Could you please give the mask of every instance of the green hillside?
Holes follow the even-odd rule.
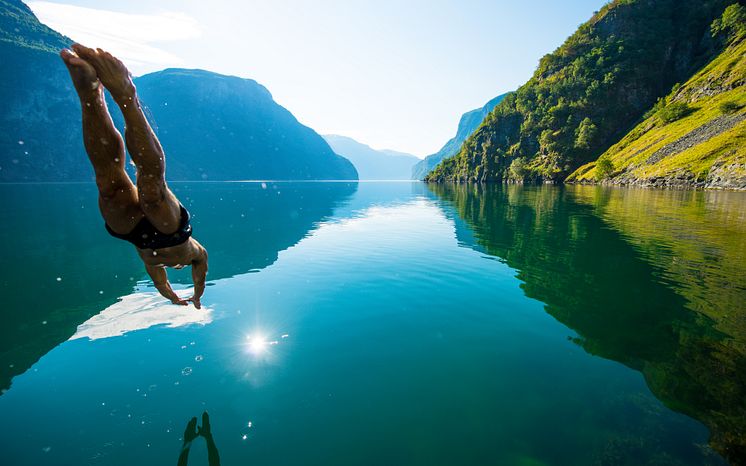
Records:
[[[710,35],[710,26],[734,0],[615,0],[605,6],[583,25],[554,52],[542,58],[532,78],[514,93],[507,96],[464,144],[457,155],[445,160],[428,175],[427,181],[542,181],[561,182],[579,166],[592,161],[623,137],[661,97],[669,93],[676,82],[684,82],[722,50],[721,44]]]
[[[598,160],[582,166],[567,179],[572,182],[597,182],[654,186],[696,186],[701,187],[746,189],[746,65],[746,9],[739,5],[735,5],[727,10],[722,21],[715,25],[727,24],[729,43],[726,49],[682,86],[678,86],[649,112],[646,118],[621,140],[602,155]],[[716,32],[723,27],[716,27]]]

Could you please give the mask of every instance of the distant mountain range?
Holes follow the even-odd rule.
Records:
[[[200,70],[169,69],[134,79],[139,93],[168,157],[168,179],[175,180],[303,179],[357,179],[357,172],[349,161],[335,154],[326,142],[311,129],[302,125],[287,110],[275,103],[267,89],[252,80],[226,76]],[[93,174],[83,147],[79,104],[65,67],[57,53],[73,41],[40,23],[28,7],[18,0],[0,0],[0,57],[5,71],[0,80],[0,181],[77,181],[92,180]],[[115,107],[110,106],[115,121],[121,125],[121,117]]]
[[[350,160],[356,168],[361,180],[411,180],[412,167],[421,160],[414,155],[390,150],[376,150],[351,138],[337,135],[324,135],[323,137],[336,153]]]
[[[455,155],[459,150],[464,141],[478,128],[484,119],[503,99],[508,94],[502,94],[492,99],[481,108],[476,109],[463,114],[459,121],[458,127],[456,135],[451,139],[436,153],[428,156],[413,167],[412,174],[413,179],[421,180],[444,159]]]

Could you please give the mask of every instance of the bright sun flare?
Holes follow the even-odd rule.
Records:
[[[248,348],[250,352],[256,355],[263,353],[267,349],[268,343],[263,335],[248,335],[247,338],[248,344]]]

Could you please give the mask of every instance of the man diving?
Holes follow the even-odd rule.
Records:
[[[94,170],[99,194],[99,206],[107,230],[112,236],[133,243],[159,293],[175,304],[186,305],[191,301],[199,309],[204,291],[208,266],[206,249],[193,238],[188,213],[168,187],[165,178],[165,154],[142,110],[134,84],[126,67],[122,62],[107,52],[74,44],[71,48],[62,50],[60,54],[68,69],[81,103],[84,146]],[[191,265],[195,292],[191,298],[183,299],[176,294],[168,281],[166,267],[182,268]],[[104,98],[104,87],[108,90],[124,116],[125,124],[125,137],[124,141],[114,125]],[[127,150],[136,168],[136,186],[125,172],[125,140]]]

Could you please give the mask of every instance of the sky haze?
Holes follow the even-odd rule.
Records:
[[[346,135],[377,149],[394,149],[423,157],[437,151],[454,134],[461,113],[481,106],[499,94],[516,89],[530,77],[541,56],[554,50],[582,23],[606,2],[602,0],[577,0],[562,2],[548,0],[500,1],[302,1],[150,1],[70,0],[63,2],[27,2],[42,22],[86,45],[104,48],[121,57],[136,76],[169,67],[197,68],[254,79],[268,88],[277,102],[290,110],[300,121],[322,134]]]

